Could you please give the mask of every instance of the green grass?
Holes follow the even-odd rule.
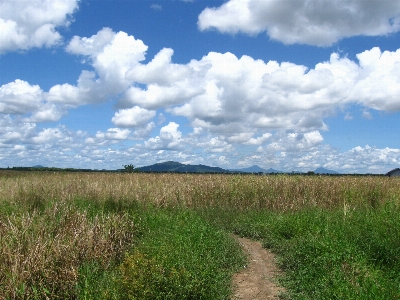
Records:
[[[290,299],[400,299],[400,208],[392,203],[388,203],[380,207],[372,208],[360,208],[352,211],[334,210],[309,209],[301,211],[288,213],[280,213],[265,211],[203,211],[205,217],[214,221],[217,225],[237,234],[262,241],[264,246],[273,250],[279,256],[279,265],[284,272],[281,282],[288,290],[286,297]]]
[[[132,260],[140,254],[155,270],[150,274],[150,278],[142,278],[140,273],[138,279],[143,283],[144,289],[134,290],[129,291],[128,295],[141,295],[147,291],[157,299],[227,299],[230,293],[230,283],[231,277],[244,263],[244,257],[239,247],[227,233],[212,226],[190,210],[155,210],[143,217],[149,231],[140,241],[132,256],[127,257]],[[130,271],[129,259],[124,266],[125,277]],[[127,285],[125,290],[129,290],[131,285]],[[130,276],[129,282],[135,279]],[[148,298],[145,294],[143,299]]]
[[[127,253],[118,267],[110,271],[105,270],[94,264],[89,264],[81,268],[81,279],[78,285],[78,293],[82,299],[94,299],[98,297],[113,299],[228,299],[231,292],[231,276],[245,263],[245,259],[238,244],[225,232],[211,225],[192,211],[184,209],[158,209],[147,207],[140,212],[143,231],[134,248]]]

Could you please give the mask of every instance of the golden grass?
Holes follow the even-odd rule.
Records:
[[[136,229],[133,217],[126,213],[112,214],[98,214],[89,217],[87,211],[80,211],[69,202],[73,195],[67,195],[68,191],[72,194],[71,186],[75,180],[63,181],[63,176],[23,174],[25,176],[1,179],[1,197],[0,205],[9,202],[9,206],[3,206],[9,211],[0,213],[0,298],[13,299],[40,298],[53,297],[64,298],[74,294],[78,277],[78,269],[83,263],[94,261],[101,264],[105,269],[110,264],[121,257],[132,243]],[[79,191],[74,191],[75,195],[79,195]],[[60,183],[57,187],[57,179]]]
[[[53,211],[45,211],[45,215],[40,216],[35,212],[18,216],[9,216],[2,222],[2,234],[0,255],[1,259],[0,274],[0,287],[9,292],[5,298],[19,298],[21,292],[25,296],[44,296],[47,294],[65,296],[70,295],[75,287],[78,277],[78,268],[84,262],[96,261],[102,263],[104,267],[124,252],[126,245],[132,241],[134,230],[133,221],[126,215],[97,216],[90,222],[85,213],[81,213],[68,208],[54,208]]]
[[[114,173],[69,173],[35,172],[20,173],[15,172],[18,176],[0,176],[0,201],[7,201],[33,207],[40,207],[45,202],[63,202],[69,203],[75,199],[79,198],[101,203],[110,199],[126,203],[136,202],[153,204],[157,206],[217,207],[252,208],[265,208],[281,211],[296,210],[308,207],[332,208],[347,205],[372,204],[400,197],[400,180],[395,178],[366,176],[290,176],[286,175],[268,176],[249,175],[157,174],[136,173],[132,174]]]

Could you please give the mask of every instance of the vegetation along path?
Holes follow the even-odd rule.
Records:
[[[268,250],[263,248],[260,242],[254,241],[236,236],[235,237],[247,252],[249,261],[247,266],[240,272],[236,274],[233,279],[234,294],[233,297],[234,300],[240,299],[244,300],[257,299],[279,299],[278,297],[279,293],[283,292],[282,288],[276,285],[276,276],[279,275],[279,271],[275,263],[275,257],[273,253]]]

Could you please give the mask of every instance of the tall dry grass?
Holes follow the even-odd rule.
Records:
[[[127,215],[98,216],[89,221],[85,213],[79,212],[71,208],[55,206],[40,215],[35,211],[21,215],[12,215],[2,219],[1,223],[0,255],[1,259],[0,274],[0,290],[6,291],[3,296],[11,299],[32,297],[43,298],[47,296],[63,298],[73,294],[78,278],[78,270],[81,264],[85,262],[95,261],[103,264],[104,269],[119,256],[123,254],[126,247],[132,240],[135,229],[133,222]]]
[[[95,262],[105,269],[120,259],[132,244],[137,229],[134,218],[128,213],[100,213],[90,216],[86,210],[80,210],[73,204],[74,197],[79,197],[79,190],[74,190],[77,186],[74,178],[64,176],[60,174],[19,174],[23,176],[9,177],[1,177],[0,183],[0,299],[61,299],[70,298],[75,292],[81,264]]]
[[[111,200],[127,205],[137,202],[142,203],[148,203],[158,206],[216,207],[231,207],[244,209],[251,208],[265,208],[280,211],[296,210],[309,207],[335,208],[345,205],[374,205],[400,197],[400,180],[394,178],[366,176],[345,176],[341,177],[319,176],[290,176],[286,175],[270,176],[247,175],[159,174],[138,173],[134,174],[114,173],[71,173],[35,172],[20,173],[16,172],[17,176],[0,176],[0,200],[12,203],[39,209],[49,202],[63,202],[70,203],[76,199],[86,199],[98,204]]]

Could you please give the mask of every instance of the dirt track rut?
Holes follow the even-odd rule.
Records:
[[[233,295],[232,300],[264,300],[279,299],[278,294],[284,290],[276,284],[276,276],[280,274],[280,272],[275,263],[275,256],[268,250],[263,248],[260,242],[258,242],[236,236],[235,236],[248,255],[248,265],[238,273],[234,275],[233,280],[234,295]]]

